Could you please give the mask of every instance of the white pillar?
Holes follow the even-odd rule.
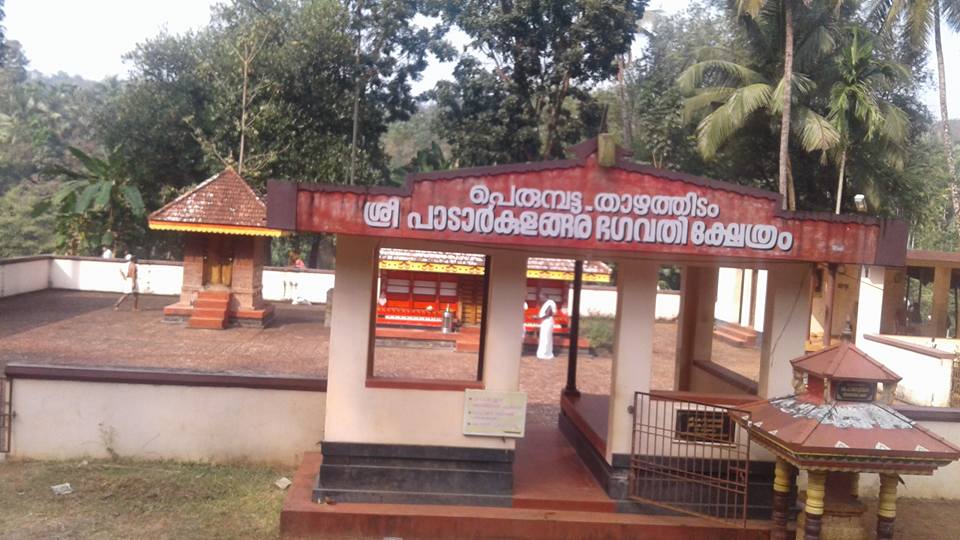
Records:
[[[885,273],[885,268],[878,266],[862,266],[860,273],[859,293],[855,326],[855,343],[860,344],[864,334],[879,334],[882,320]]]
[[[811,265],[798,263],[772,266],[767,270],[766,303],[764,309],[764,325],[759,378],[759,397],[769,398],[792,394],[792,368],[790,361],[804,354],[810,314],[810,289]]]
[[[523,304],[526,294],[526,273],[527,257],[519,252],[495,252],[491,258],[487,310],[485,317],[484,383],[487,390],[514,391],[519,388],[520,363],[522,352]]]
[[[618,262],[617,309],[608,416],[607,453],[606,458],[610,463],[613,454],[630,454],[631,448],[633,417],[628,408],[634,403],[634,391],[648,392],[650,388],[658,272],[660,266],[658,262],[626,260]]]
[[[372,346],[372,341],[378,242],[373,238],[338,235],[336,244],[335,301],[331,326],[328,360],[328,385],[326,405],[325,440],[351,440],[351,426],[355,416],[368,413],[363,402],[363,395]]]

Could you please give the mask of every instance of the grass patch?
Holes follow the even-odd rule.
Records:
[[[277,537],[280,512],[285,492],[278,490],[272,483],[280,476],[292,477],[293,471],[267,467],[165,462],[118,461],[92,461],[85,465],[77,462],[45,462],[23,461],[0,462],[0,538],[148,538],[260,539]],[[69,482],[75,492],[64,496],[55,496],[49,486]]]
[[[614,343],[614,317],[590,316],[587,317],[582,317],[580,322],[581,328],[581,335],[589,340],[591,346],[597,354],[602,355],[608,354],[612,351]]]

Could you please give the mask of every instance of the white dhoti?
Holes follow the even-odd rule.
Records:
[[[554,315],[557,309],[555,301],[547,299],[543,304],[538,314],[541,319],[539,329],[537,359],[549,360],[554,358],[553,349],[553,341]]]
[[[549,360],[554,358],[553,349],[553,336],[554,318],[550,317],[540,322],[538,342],[537,357],[538,359]]]

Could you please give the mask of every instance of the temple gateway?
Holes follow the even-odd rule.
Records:
[[[761,446],[751,440],[750,422],[737,422],[744,404],[794,394],[794,369],[810,372],[806,388],[816,394],[820,371],[791,361],[803,356],[810,318],[812,269],[818,264],[842,264],[858,270],[859,290],[856,335],[879,332],[879,314],[890,299],[883,292],[889,269],[905,265],[907,225],[868,216],[783,211],[778,194],[632,163],[605,135],[573,147],[569,159],[417,174],[400,187],[365,187],[271,181],[268,187],[267,230],[336,234],[336,306],[332,320],[322,457],[309,481],[316,503],[375,503],[398,515],[439,516],[438,505],[694,515],[719,524],[710,538],[761,538],[755,518],[770,519],[778,458],[769,448],[770,430]],[[576,335],[571,339],[564,391],[556,396],[561,413],[543,425],[531,425],[521,382],[522,333],[534,259],[567,259],[575,261],[570,304],[578,307],[585,260],[604,260],[614,265],[617,300],[610,386],[603,394],[580,392]],[[759,381],[754,394],[734,387],[710,366],[719,266],[767,270]],[[445,360],[424,372],[405,372],[402,357],[385,369],[377,352],[376,328],[400,301],[413,302],[403,308],[442,312],[455,302],[462,321],[474,316],[479,341],[475,365],[464,371],[446,370]],[[664,264],[682,268],[682,295],[676,338],[674,389],[650,391],[658,273]],[[470,254],[466,268],[484,267],[482,286],[469,299],[449,285],[449,270],[427,279],[400,264],[398,253]],[[318,505],[311,530],[332,533],[353,530],[351,505]],[[466,537],[475,517],[493,515],[478,507],[450,526]],[[415,304],[418,285],[431,306]],[[315,510],[297,506],[284,520]],[[465,315],[464,305],[480,305],[479,314]],[[581,309],[569,310],[573,331]],[[426,264],[424,254],[409,263]]]

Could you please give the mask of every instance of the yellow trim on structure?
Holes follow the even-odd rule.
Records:
[[[465,275],[483,275],[483,266],[478,266],[417,261],[401,261],[380,259],[378,268],[382,270],[394,270],[420,272],[430,272]],[[575,275],[571,272],[528,269],[526,273],[527,278],[573,281]],[[583,274],[583,282],[609,283],[611,276],[604,274]]]
[[[396,270],[420,272],[430,272],[465,275],[483,275],[484,268],[479,266],[413,261],[380,260],[379,265],[379,269],[390,270]]]
[[[226,234],[230,234],[256,236],[279,237],[283,235],[283,231],[275,229],[243,226],[219,225],[184,223],[178,223],[161,221],[149,220],[148,225],[149,229],[154,230],[161,230]]]

